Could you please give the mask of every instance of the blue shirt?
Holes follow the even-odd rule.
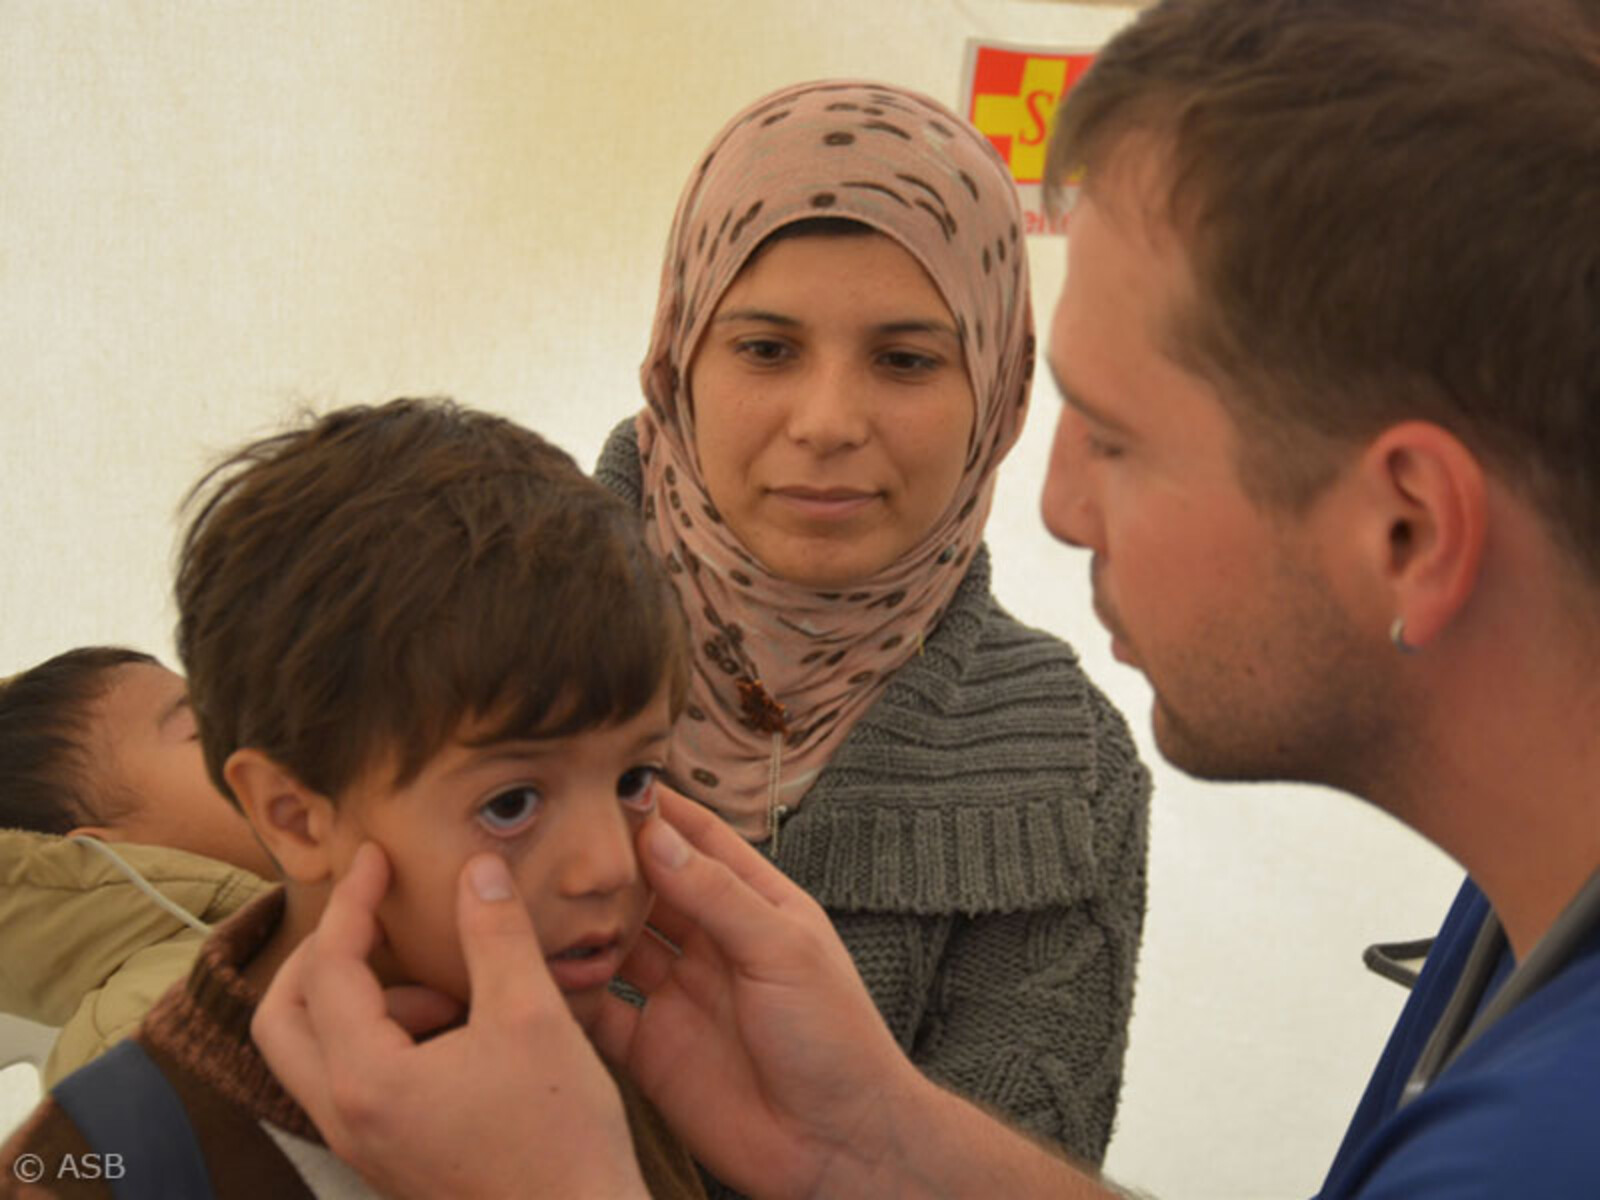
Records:
[[[1416,1061],[1460,978],[1473,942],[1491,908],[1470,879],[1461,888],[1353,1118],[1318,1200],[1461,1200],[1535,1197],[1541,1200],[1600,1197],[1600,930],[1590,929],[1569,965],[1488,1029],[1403,1110],[1397,1109],[1400,1095]],[[1513,964],[1505,951],[1484,999],[1503,983]]]

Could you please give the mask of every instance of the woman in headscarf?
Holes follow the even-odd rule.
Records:
[[[829,912],[892,1031],[924,1071],[1093,1163],[1102,1159],[1117,1102],[1143,909],[1149,781],[1121,719],[1060,640],[1017,623],[993,599],[984,533],[999,465],[1022,429],[1035,354],[1026,259],[1014,186],[993,147],[963,120],[927,97],[872,82],[822,81],[776,91],[733,118],[691,173],[671,231],[651,345],[641,373],[647,406],[611,435],[597,477],[642,508],[650,544],[677,584],[696,650],[691,697],[669,760],[669,779],[762,847]]]

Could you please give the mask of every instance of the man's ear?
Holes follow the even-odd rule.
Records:
[[[259,750],[245,748],[235,751],[224,764],[223,775],[250,824],[287,879],[304,884],[325,882],[331,879],[334,859],[331,836],[337,813],[330,799],[304,785],[295,774]]]
[[[1477,583],[1487,535],[1488,496],[1484,471],[1476,456],[1458,437],[1432,422],[1412,420],[1389,427],[1366,448],[1360,464],[1386,522],[1383,544],[1377,548],[1379,573],[1390,593],[1391,617],[1403,620],[1404,642],[1415,649],[1427,644],[1449,625],[1471,596]]]

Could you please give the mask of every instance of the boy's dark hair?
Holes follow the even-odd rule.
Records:
[[[1168,326],[1175,355],[1214,381],[1245,435],[1241,479],[1257,498],[1303,507],[1332,476],[1332,448],[1412,416],[1450,428],[1536,504],[1578,559],[1600,575],[1600,23],[1594,3],[1569,0],[1166,0],[1118,35],[1063,101],[1048,153],[1046,180],[1056,190],[1080,169],[1088,188],[1129,137],[1144,138],[1165,160],[1167,213],[1181,236],[1198,286]]]
[[[334,799],[366,769],[393,764],[397,786],[409,782],[468,718],[491,721],[480,740],[557,736],[633,717],[666,685],[677,713],[688,686],[685,634],[676,596],[644,544],[638,515],[584,474],[567,454],[512,422],[439,400],[406,400],[336,411],[297,429],[247,445],[205,476],[188,497],[194,516],[182,542],[177,578],[178,644],[211,778],[230,797],[222,767],[239,747],[259,749],[315,791]]]
[[[0,683],[0,827],[63,835],[79,827],[103,822],[111,792],[93,778],[88,744],[93,705],[111,688],[114,669],[131,664],[159,664],[152,656],[121,647],[95,646],[68,650]]]

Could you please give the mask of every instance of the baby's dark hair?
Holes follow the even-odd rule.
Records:
[[[0,827],[63,835],[81,826],[102,823],[106,818],[107,792],[93,779],[89,741],[93,705],[111,688],[115,669],[132,664],[160,665],[153,656],[118,646],[89,646],[66,651],[0,683]]]
[[[392,767],[396,787],[409,782],[466,721],[490,723],[475,735],[483,741],[559,736],[632,718],[666,687],[676,716],[688,689],[686,634],[676,595],[648,550],[637,514],[582,472],[567,454],[509,420],[435,400],[407,399],[335,412],[244,447],[200,480],[189,500],[194,516],[182,543],[177,577],[178,643],[210,777],[231,798],[223,767],[233,752],[246,746],[265,753],[309,787],[333,800],[370,767]]]

